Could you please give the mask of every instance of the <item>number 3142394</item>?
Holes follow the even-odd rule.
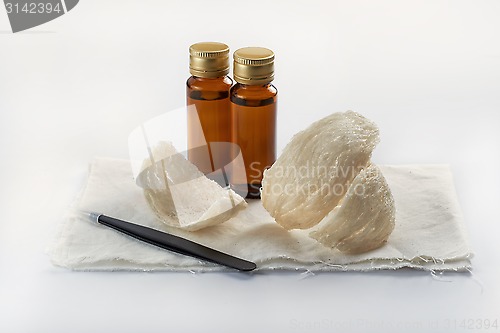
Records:
[[[32,2],[34,3],[25,3],[21,5],[18,3],[4,3],[8,14],[14,13],[16,14],[20,13],[33,14],[40,14],[44,13],[49,14],[54,12],[59,14],[62,10],[60,3],[54,5],[51,3],[41,3],[43,2],[38,3]]]
[[[488,319],[474,319],[452,320],[446,320],[445,325],[449,328],[457,329],[474,330],[498,330],[498,320],[496,319],[492,320]]]

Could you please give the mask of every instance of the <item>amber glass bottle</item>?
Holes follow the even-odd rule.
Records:
[[[220,169],[230,161],[231,155],[229,144],[218,144],[231,142],[231,132],[229,91],[232,85],[232,81],[227,75],[229,71],[229,49],[226,44],[213,42],[196,43],[190,47],[190,71],[192,75],[187,81],[187,106],[194,105],[197,110],[188,109],[188,158],[203,174],[208,174]],[[228,184],[228,178],[223,185]]]
[[[237,83],[230,90],[231,108],[232,142],[239,146],[240,152],[233,152],[233,159],[235,154],[241,152],[245,166],[236,166],[231,175],[231,186],[236,192],[246,194],[246,198],[260,198],[260,189],[264,170],[270,167],[276,159],[276,127],[277,105],[277,90],[271,83],[274,78],[274,54],[270,49],[255,47],[248,47],[237,50],[234,54],[234,78]]]

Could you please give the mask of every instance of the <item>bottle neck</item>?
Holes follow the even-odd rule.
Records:
[[[272,86],[272,84],[270,81],[269,83],[253,85],[241,83],[237,82],[236,84],[240,87],[245,89],[252,90],[258,90],[263,88],[267,88],[266,89]]]

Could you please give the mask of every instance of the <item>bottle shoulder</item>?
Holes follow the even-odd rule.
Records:
[[[217,91],[228,91],[231,87],[233,83],[232,79],[227,76],[214,78],[203,78],[194,76],[190,76],[186,81],[186,85],[188,89],[196,90]]]
[[[230,96],[243,99],[263,99],[272,98],[276,97],[278,92],[276,87],[272,84],[260,85],[248,85],[237,83],[231,88]]]
[[[232,85],[232,81],[228,76],[216,78],[203,78],[192,76],[187,80],[186,85],[186,91],[188,99],[188,104],[193,102],[194,100],[205,101],[211,101],[229,99],[229,90]],[[190,98],[193,101],[189,101]]]
[[[270,84],[262,85],[246,85],[238,83],[232,87],[230,93],[231,102],[235,103],[236,105],[247,106],[260,106],[271,105],[276,104],[277,100],[277,88]]]

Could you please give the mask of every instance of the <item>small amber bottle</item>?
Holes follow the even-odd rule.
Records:
[[[187,81],[186,93],[187,93],[187,106],[195,106],[196,110],[188,108],[187,131],[188,158],[203,174],[209,174],[220,169],[231,160],[231,152],[229,147],[231,140],[229,91],[233,82],[227,75],[229,71],[229,48],[226,44],[215,42],[204,42],[190,45],[190,71],[192,75]],[[227,185],[229,179],[225,179],[225,184],[220,185]]]
[[[244,162],[244,171],[242,166],[237,166],[236,170],[232,170],[231,181],[231,186],[236,192],[246,194],[246,198],[260,198],[260,189],[264,170],[270,167],[276,159],[276,127],[277,105],[277,90],[271,83],[274,78],[274,53],[269,49],[257,47],[248,47],[234,51],[234,78],[237,83],[232,87],[230,92],[231,106],[232,142],[238,145]],[[235,154],[233,150],[233,159]]]

